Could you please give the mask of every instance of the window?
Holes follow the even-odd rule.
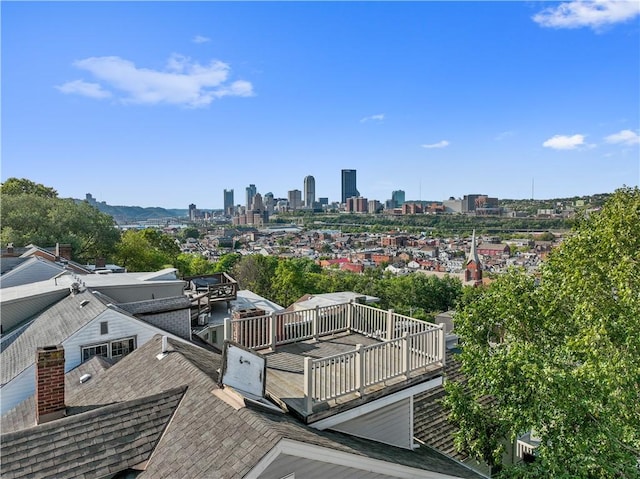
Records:
[[[83,362],[95,356],[101,356],[107,358],[108,356],[108,344],[104,343],[106,344],[101,344],[82,348],[82,360]]]
[[[111,358],[118,359],[132,352],[135,348],[135,342],[134,338],[126,338],[128,339],[119,340],[111,342]]]
[[[83,362],[88,360],[95,356],[100,356],[116,360],[120,359],[133,351],[136,347],[136,338],[133,337],[118,339],[107,342],[81,347],[81,353]]]
[[[101,335],[108,334],[108,322],[101,322],[100,325],[100,333]]]

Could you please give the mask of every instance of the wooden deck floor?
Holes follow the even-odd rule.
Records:
[[[291,412],[307,422],[311,422],[360,404],[397,391],[413,384],[431,379],[441,373],[442,368],[438,365],[433,365],[417,373],[411,378],[397,378],[370,389],[363,398],[354,393],[335,400],[320,404],[315,404],[313,414],[308,414],[305,410],[304,383],[304,358],[309,357],[315,359],[326,357],[354,350],[357,344],[368,345],[379,343],[376,339],[359,334],[346,332],[320,338],[318,341],[310,340],[279,346],[275,352],[262,352],[267,361],[267,373],[266,388],[269,395],[274,399],[284,404]]]

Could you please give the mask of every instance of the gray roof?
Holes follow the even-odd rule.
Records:
[[[454,446],[454,436],[457,426],[448,419],[448,413],[441,402],[447,393],[442,385],[417,395],[414,400],[414,436],[421,441],[443,453],[460,461],[466,460],[469,455],[457,451]],[[460,363],[453,354],[447,354],[444,375],[447,381],[463,381],[463,376],[460,370]]]
[[[19,265],[28,260],[20,257],[10,256],[4,257],[4,256],[0,258],[0,274],[4,275],[6,273]]]
[[[243,477],[282,439],[289,439],[397,464],[469,478],[483,477],[449,459],[432,449],[423,447],[414,452],[339,433],[315,430],[298,422],[291,416],[246,407],[236,410],[211,392],[216,389],[221,361],[220,355],[197,346],[169,339],[169,353],[162,360],[156,357],[161,349],[161,337],[157,336],[87,383],[68,399],[67,405],[72,408],[94,407],[101,404],[141,400],[150,394],[160,398],[169,390],[179,386],[187,386],[187,390],[144,471],[140,477],[196,478],[200,477],[233,478]],[[79,430],[78,444],[69,444],[66,448],[91,450]],[[44,425],[31,429],[29,434],[36,434]],[[62,459],[66,451],[63,447],[58,453]],[[115,403],[111,412],[120,411]]]
[[[30,427],[36,424],[36,414],[35,397],[33,394],[1,417],[0,430],[3,433],[13,432]],[[95,356],[65,374],[65,397],[70,397],[77,393],[80,389],[87,386],[88,382],[81,383],[79,378],[88,373],[92,378],[113,365],[113,361],[109,359],[99,356]],[[72,408],[70,412],[80,412],[82,408]],[[88,407],[87,409],[93,409],[93,407]]]
[[[164,312],[182,309],[187,309],[191,307],[191,302],[188,297],[183,295],[184,296],[178,296],[133,302],[125,303],[119,303],[117,306],[122,309],[133,315]]]
[[[59,301],[39,315],[14,341],[2,348],[1,355],[1,384],[5,384],[31,365],[35,359],[35,352],[37,348],[42,346],[60,344],[67,338],[91,320],[107,309],[106,305],[87,290],[67,297]],[[82,306],[82,301],[89,301]]]
[[[2,477],[6,479],[25,477],[104,477],[128,469],[148,460],[184,394],[186,387],[179,387],[165,392],[125,402],[109,405],[27,429],[1,435],[2,456]]]

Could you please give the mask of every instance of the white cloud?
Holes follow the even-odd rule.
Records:
[[[210,38],[201,35],[197,35],[192,39],[193,43],[200,44],[210,42]]]
[[[544,27],[561,28],[572,28],[589,27],[595,30],[599,30],[606,26],[630,20],[640,15],[640,3],[636,0],[574,0],[569,2],[565,2],[555,7],[546,8],[532,17],[534,21]]]
[[[77,94],[93,98],[106,98],[111,96],[110,92],[103,89],[100,84],[86,82],[82,80],[74,80],[55,87],[56,88],[63,93],[68,94]]]
[[[562,135],[556,135],[549,139],[543,142],[543,146],[549,148],[560,150],[570,150],[575,149],[581,146],[586,146],[584,142],[585,136],[580,134],[570,136]]]
[[[631,145],[640,144],[640,136],[632,130],[623,130],[619,132],[605,137],[605,141],[608,143],[618,144]]]
[[[228,82],[230,66],[220,61],[212,61],[206,65],[201,65],[186,57],[177,54],[170,57],[164,70],[155,70],[137,67],[134,63],[116,56],[88,58],[74,62],[74,66],[91,73],[101,84],[89,84],[80,80],[81,84],[93,85],[99,93],[105,85],[122,93],[122,101],[126,103],[147,104],[170,104],[197,107],[208,106],[214,99],[226,96],[253,96],[252,83],[245,81]],[[80,93],[70,89],[68,93]]]
[[[430,149],[437,148],[443,148],[447,147],[450,143],[446,140],[442,140],[442,141],[432,144],[426,144],[420,145],[424,148]]]
[[[496,141],[501,141],[507,138],[511,137],[515,135],[515,132],[513,131],[506,131],[499,133],[495,138]]]
[[[385,117],[385,115],[383,114],[377,114],[366,117],[363,118],[359,121],[363,123],[369,121],[383,121]]]

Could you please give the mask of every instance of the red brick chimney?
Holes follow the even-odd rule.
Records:
[[[40,424],[64,417],[66,412],[65,401],[65,382],[64,378],[65,366],[64,349],[62,345],[56,345],[52,346],[46,346],[38,348],[36,354],[36,423]]]
[[[71,260],[72,248],[71,244],[64,244],[56,243],[56,248],[55,253],[57,258],[60,259],[65,259],[70,261]]]
[[[99,268],[102,269],[106,267],[106,259],[103,257],[99,257],[95,259],[95,266],[97,270]]]

